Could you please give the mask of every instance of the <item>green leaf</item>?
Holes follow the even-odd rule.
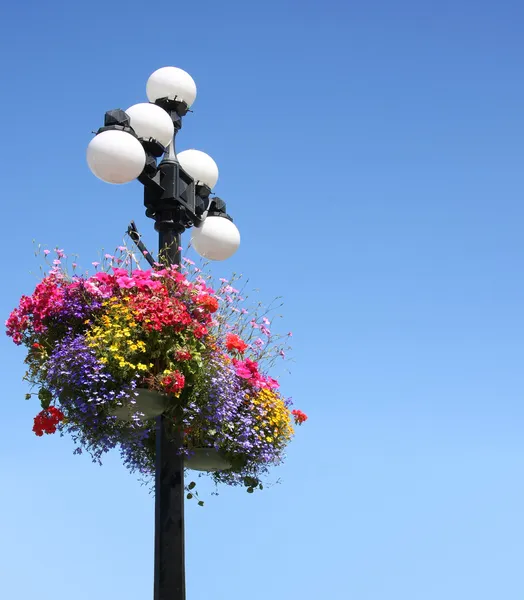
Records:
[[[38,396],[41,403],[42,408],[45,410],[49,408],[52,399],[52,395],[49,391],[44,388],[41,388],[38,393]]]
[[[251,494],[252,492],[253,494],[254,490],[252,487],[248,487],[250,488],[247,488],[247,492]]]
[[[31,394],[30,393],[26,393],[25,395],[25,399],[28,400],[32,399],[31,398]]]
[[[193,498],[193,494],[192,493],[188,493],[186,497],[189,501],[190,500]]]
[[[191,490],[195,488],[196,487],[196,483],[193,481],[188,485],[188,489]]]
[[[259,484],[259,489],[262,490],[264,489],[262,483]]]
[[[198,503],[198,507],[199,506],[203,507],[204,505],[204,501],[200,500]]]

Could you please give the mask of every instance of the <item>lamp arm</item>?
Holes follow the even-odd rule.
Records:
[[[135,244],[144,257],[151,267],[155,267],[155,262],[151,254],[141,240],[141,236],[134,222],[135,221],[131,221],[127,229],[127,233],[131,239]]]

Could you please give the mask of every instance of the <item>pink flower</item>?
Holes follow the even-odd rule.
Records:
[[[91,263],[95,268],[99,266],[100,263],[96,261],[95,261]]]
[[[260,327],[256,322],[254,319],[250,321],[250,323],[251,327],[255,329],[259,329]]]
[[[269,329],[263,325],[262,325],[259,327],[262,334],[268,336],[266,337],[270,337],[271,333]]]
[[[233,359],[233,364],[235,368],[236,375],[241,378],[246,379],[253,387],[260,388],[269,387],[277,381],[271,379],[269,383],[259,372],[258,369],[258,363],[249,359],[241,360]]]
[[[113,260],[114,258],[115,257],[111,255],[107,253],[106,252],[105,257],[106,259],[110,259]]]
[[[267,317],[263,317],[262,320],[264,324],[265,325],[269,326],[270,325],[270,321]]]
[[[135,287],[135,282],[132,277],[124,276],[119,276],[121,277],[117,277],[117,282],[120,288],[129,289]]]
[[[43,252],[46,257],[50,252],[48,249],[45,249]]]
[[[115,283],[114,282],[114,277],[104,272],[98,272],[90,279],[93,279],[102,283],[109,284]]]
[[[249,379],[252,377],[252,373],[250,369],[246,366],[244,361],[237,361],[237,363],[235,366],[235,371],[237,376],[245,379]]]
[[[239,293],[239,290],[238,290],[234,288],[230,285],[228,285],[224,287],[224,292],[228,294],[234,294]]]
[[[276,389],[279,388],[279,384],[277,380],[268,376],[268,377],[265,378],[265,382],[264,382],[268,388],[272,389]]]

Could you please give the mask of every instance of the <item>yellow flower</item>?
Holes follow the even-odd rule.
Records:
[[[294,432],[292,425],[291,414],[283,399],[279,394],[272,390],[266,389],[262,389],[257,392],[255,396],[246,398],[253,406],[257,406],[258,410],[255,413],[255,417],[260,428],[264,433],[260,439],[265,439],[267,443],[284,443],[290,439]]]

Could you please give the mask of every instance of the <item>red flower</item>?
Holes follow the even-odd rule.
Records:
[[[34,419],[33,431],[37,436],[41,437],[44,433],[49,434],[55,433],[57,428],[58,423],[64,419],[64,415],[61,410],[55,407],[50,407],[49,409],[41,411]]]
[[[236,351],[241,354],[249,347],[240,337],[235,334],[230,333],[226,337],[226,347],[229,352]]]
[[[293,410],[292,413],[293,416],[297,425],[300,425],[305,422],[308,418],[306,414],[299,410]]]
[[[48,411],[52,416],[55,419],[59,422],[63,420],[64,416],[63,412],[59,409],[53,406],[48,409]]]
[[[219,306],[218,300],[214,297],[209,295],[205,295],[198,298],[197,303],[210,313],[214,313],[218,310]]]
[[[192,356],[190,352],[188,350],[182,349],[181,350],[177,350],[175,354],[175,360],[180,361],[182,361],[191,360]]]
[[[142,291],[130,297],[129,306],[135,312],[137,321],[144,324],[145,328],[150,331],[153,330],[161,331],[166,327],[173,327],[176,331],[181,331],[191,324],[193,321],[184,303],[178,299],[168,297],[167,294],[160,294],[152,296]]]
[[[200,324],[197,324],[193,326],[193,332],[196,338],[200,339],[206,335],[207,335],[208,331],[208,330],[205,326]]]
[[[185,378],[183,374],[179,371],[174,371],[163,377],[162,384],[166,392],[174,395],[178,395],[185,386]]]
[[[40,344],[35,342],[35,343],[32,344],[32,347],[35,349],[40,349],[41,347],[41,345]]]

